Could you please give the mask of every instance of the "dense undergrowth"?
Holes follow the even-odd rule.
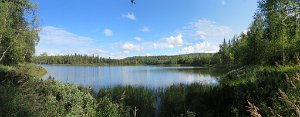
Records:
[[[279,92],[279,90],[286,92],[288,92],[293,95],[299,95],[299,91],[292,91],[291,93],[290,82],[289,77],[293,77],[300,72],[300,66],[283,66],[279,67],[263,66],[246,66],[248,67],[241,68],[228,73],[221,81],[223,83],[221,89],[229,88],[228,93],[231,93],[231,97],[233,102],[231,106],[233,112],[239,116],[248,114],[246,105],[248,105],[247,101],[255,103],[256,106],[260,108],[259,112],[261,115],[268,116],[282,115],[285,116],[295,116],[295,111],[291,110],[289,106],[285,104]],[[298,83],[294,85],[299,85],[299,83]]]
[[[1,66],[0,101],[0,116],[89,116],[112,117],[128,117],[132,116],[143,117],[151,117],[155,116],[170,117],[176,117],[181,116],[185,117],[202,116],[250,116],[248,101],[259,108],[258,113],[264,116],[282,115],[285,116],[297,116],[297,110],[286,101],[291,100],[292,104],[298,104],[293,100],[298,100],[300,93],[296,88],[291,88],[291,85],[295,87],[299,86],[299,82],[291,82],[290,78],[299,77],[300,70],[300,66],[283,66],[279,67],[263,66],[248,66],[233,70],[224,75],[220,80],[220,85],[216,86],[207,86],[195,83],[190,85],[174,85],[168,88],[161,90],[155,90],[139,87],[128,86],[124,87],[119,86],[112,88],[101,89],[96,93],[91,89],[86,88],[69,84],[64,84],[54,80],[51,78],[47,80],[42,80],[36,77],[42,74],[42,68],[32,65],[23,65],[20,67],[13,67]]]

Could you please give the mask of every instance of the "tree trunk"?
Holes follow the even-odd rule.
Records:
[[[5,56],[7,52],[11,47],[14,43],[14,40],[12,40],[12,42],[6,49],[2,54],[1,58],[0,59],[0,63],[2,61]],[[20,33],[18,33],[15,39],[15,41],[18,37]]]
[[[135,107],[137,106],[135,106],[133,114],[134,116],[135,117],[137,116],[137,111],[139,110]]]
[[[0,63],[2,61],[5,56],[7,52],[11,47],[13,44],[12,42],[12,44],[8,46],[4,52],[3,51],[2,55],[0,59]]]
[[[285,57],[284,46],[284,42],[282,45],[282,65],[285,65]]]
[[[28,49],[26,49],[26,51],[23,58],[24,58],[24,61],[28,52]]]

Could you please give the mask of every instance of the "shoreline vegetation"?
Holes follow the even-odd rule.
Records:
[[[229,40],[221,43],[219,52],[212,54],[201,54],[194,57],[193,55],[148,57],[132,57],[119,60],[101,58],[93,56],[79,55],[49,56],[43,55],[38,57],[34,57],[35,47],[38,42],[37,5],[32,3],[28,0],[15,1],[9,0],[2,0],[0,3],[0,38],[0,55],[0,116],[6,117],[23,116],[84,116],[88,117],[92,116],[109,117],[150,117],[154,116],[167,117],[188,117],[205,116],[209,117],[220,116],[251,116],[255,117],[268,116],[300,116],[300,92],[299,88],[300,84],[300,23],[300,3],[296,0],[259,0],[257,10],[247,32],[236,36]],[[56,81],[52,78],[45,80],[38,78],[47,72],[40,67],[29,63],[60,64],[108,64],[125,65],[144,64],[148,65],[169,64],[181,64],[199,66],[204,65],[223,66],[230,71],[220,79],[220,85],[216,86],[208,86],[195,83],[190,85],[174,85],[159,92],[154,93],[143,87],[132,87],[132,86],[101,89],[95,95],[93,89],[73,85]]]
[[[284,115],[295,115],[295,111],[284,101],[282,95],[279,91],[284,92],[284,96],[291,96],[295,99],[299,91],[294,91],[298,85],[292,84],[299,80],[300,65],[290,66],[249,66],[232,70],[222,77],[218,86],[209,86],[195,83],[188,85],[179,84],[173,85],[163,90],[154,91],[145,87],[123,86],[119,86],[111,88],[103,88],[96,92],[91,89],[71,84],[66,84],[55,81],[52,77],[46,80],[42,80],[36,77],[43,73],[25,73],[33,69],[37,69],[41,72],[45,73],[40,67],[32,64],[30,65],[23,65],[16,67],[1,66],[1,74],[6,73],[11,73],[16,72],[14,76],[9,75],[5,78],[1,78],[1,83],[0,88],[1,94],[8,94],[0,96],[0,104],[3,105],[0,109],[2,116],[80,116],[121,116],[134,116],[134,111],[139,116],[154,116],[158,115],[163,117],[168,116],[185,116],[189,117],[196,116],[249,116],[248,107],[248,101],[256,107],[260,107],[258,113],[265,116],[270,116],[274,113]],[[24,69],[20,71],[16,69]]]
[[[38,64],[47,64],[64,65],[68,65],[83,66],[87,65],[92,66],[126,66],[130,65],[131,66],[148,65],[169,66],[208,66],[215,65],[219,63],[220,59],[218,55],[213,53],[198,53],[183,55],[161,56],[141,56],[129,57],[122,59],[115,59],[99,57],[94,55],[90,56],[77,54],[71,55],[48,56],[47,53],[44,53],[39,56],[34,56],[32,62]]]

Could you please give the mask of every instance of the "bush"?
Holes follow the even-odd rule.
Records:
[[[2,83],[0,88],[1,94],[0,99],[1,106],[0,113],[3,113],[3,116],[11,116],[9,115],[16,116],[92,116],[96,115],[96,101],[88,91],[89,90],[81,90],[77,87],[73,85],[60,83],[51,79],[44,81],[37,79],[33,79],[31,78],[26,81],[22,80],[20,84],[16,85],[10,82]]]

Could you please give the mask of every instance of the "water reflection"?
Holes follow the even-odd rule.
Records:
[[[72,66],[50,65],[40,65],[45,68],[48,72],[42,79],[46,79],[50,76],[55,77],[55,79],[64,82],[68,83],[72,83],[85,86],[90,86],[97,89],[104,87],[113,87],[119,85],[131,85],[144,86],[150,88],[162,88],[170,86],[174,84],[189,84],[197,82],[209,85],[217,85],[218,83],[217,79],[218,75],[212,73],[209,69],[197,67],[172,67],[150,66]]]

